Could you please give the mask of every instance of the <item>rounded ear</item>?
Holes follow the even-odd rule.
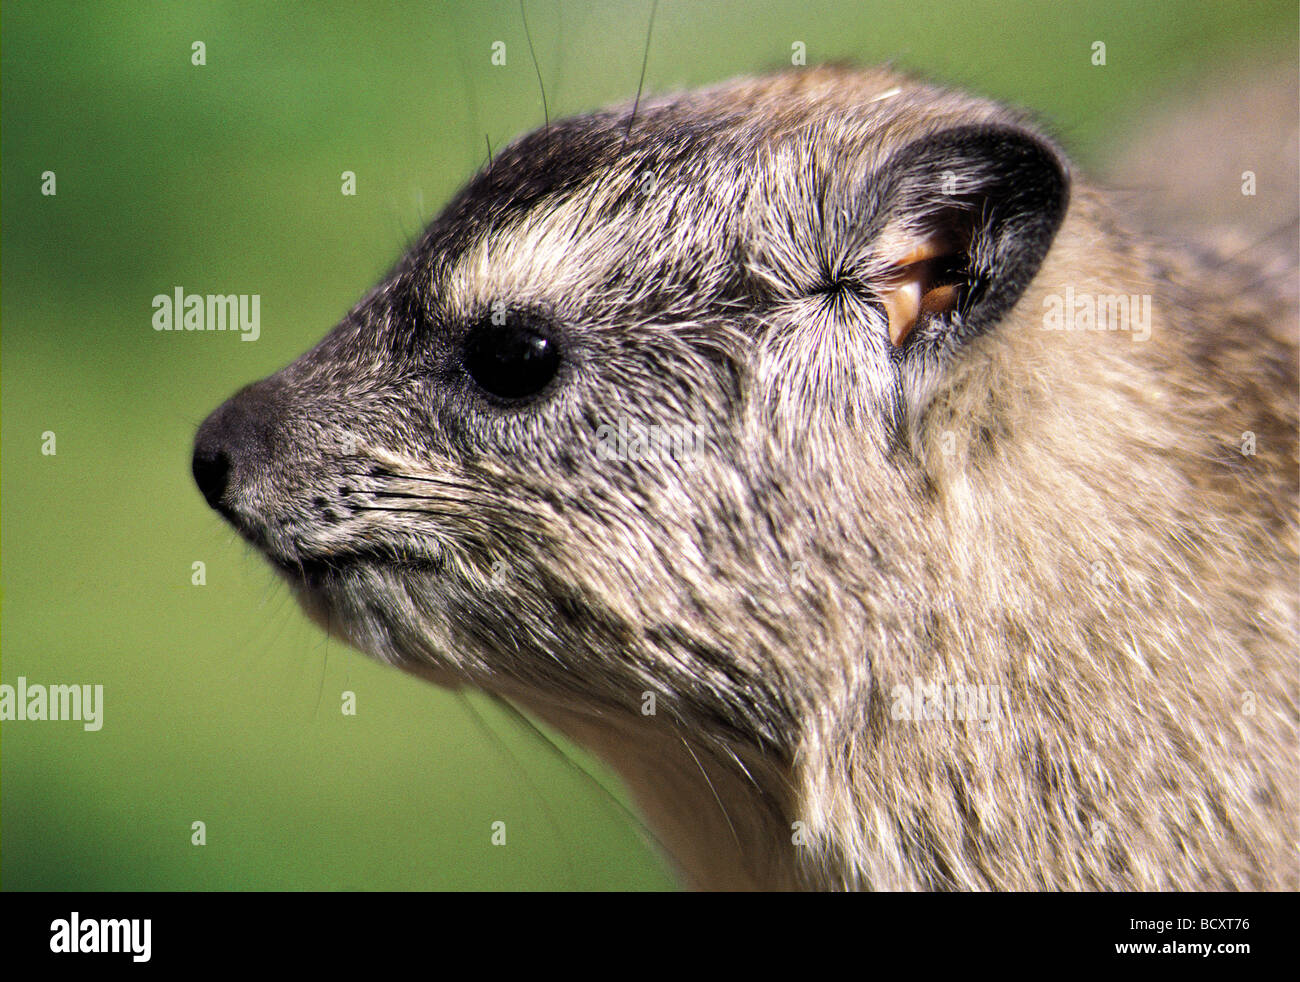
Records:
[[[874,176],[871,189],[879,231],[873,251],[881,272],[879,294],[888,317],[890,340],[905,360],[948,352],[996,325],[1015,304],[1037,272],[1063,219],[1069,199],[1069,168],[1064,156],[1044,139],[1026,129],[1002,124],[950,127],[911,143],[894,153]]]

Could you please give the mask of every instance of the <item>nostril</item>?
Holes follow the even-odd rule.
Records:
[[[252,533],[263,521],[257,517],[262,506],[253,491],[273,482],[277,468],[277,452],[284,442],[282,432],[285,416],[282,386],[272,377],[245,387],[212,412],[200,425],[193,444],[192,471],[196,484],[210,506],[247,535]]]
[[[192,462],[192,469],[195,481],[210,507],[221,510],[222,506],[221,500],[227,488],[230,470],[230,459],[223,450],[212,450],[199,448],[195,450]]]

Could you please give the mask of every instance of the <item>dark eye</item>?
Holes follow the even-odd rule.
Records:
[[[485,392],[502,399],[522,399],[539,393],[556,376],[560,363],[559,346],[551,333],[529,318],[512,313],[505,324],[496,325],[487,317],[471,329],[464,345],[463,362],[466,372]]]

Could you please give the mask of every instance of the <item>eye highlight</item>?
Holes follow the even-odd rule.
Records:
[[[561,361],[560,347],[554,333],[546,323],[532,316],[511,313],[504,324],[495,324],[491,317],[485,317],[469,329],[462,350],[462,364],[469,377],[485,392],[500,399],[519,400],[531,397],[545,389],[558,372]]]

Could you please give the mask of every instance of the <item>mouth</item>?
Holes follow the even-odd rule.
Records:
[[[266,558],[273,568],[295,588],[317,594],[331,583],[341,579],[352,562],[341,557],[288,559],[266,554]]]
[[[365,548],[347,549],[320,556],[304,555],[290,559],[272,554],[259,545],[270,564],[294,587],[314,593],[320,593],[338,584],[348,576],[367,568],[382,568],[389,571],[416,573],[441,573],[445,566],[445,559],[403,554],[393,549]]]
[[[435,658],[423,649],[406,648],[401,640],[405,635],[402,620],[388,620],[385,612],[371,608],[368,613],[380,615],[377,621],[369,616],[358,617],[355,601],[356,595],[364,596],[370,575],[381,569],[385,578],[391,580],[394,570],[415,573],[442,572],[444,563],[423,557],[395,557],[388,551],[362,549],[291,560],[267,556],[271,565],[288,583],[300,607],[309,619],[330,637],[381,661],[401,668],[445,688],[456,689],[470,682],[471,677],[455,665],[455,658],[445,654]]]

